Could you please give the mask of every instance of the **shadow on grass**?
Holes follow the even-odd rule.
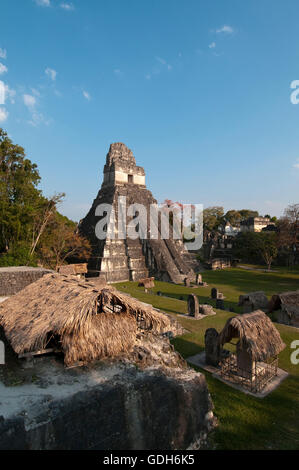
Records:
[[[160,291],[164,297],[166,297],[175,299],[187,302],[188,300],[189,293],[184,294],[180,293],[172,292],[166,292]],[[207,304],[212,306],[216,309],[216,300],[212,299],[208,296],[204,296],[197,294],[196,290],[191,292],[197,296],[200,304]],[[238,302],[234,302],[229,300],[224,299],[225,310],[226,309],[233,309],[233,311],[237,313],[241,313],[242,312],[242,308],[238,306]]]
[[[299,450],[299,404],[296,396],[299,385],[299,377],[290,376],[274,391],[263,399],[254,397],[234,389],[215,378],[209,373],[195,366],[193,368],[205,375],[214,405],[214,412],[219,424],[212,437],[216,448],[226,450],[239,450],[282,449]]]
[[[295,271],[291,273],[282,273],[278,272],[272,273],[267,272],[243,270],[238,268],[234,269],[219,271],[208,271],[204,272],[205,280],[209,283],[231,286],[245,293],[255,290],[264,290],[266,294],[271,295],[277,292],[282,292],[286,290],[297,290],[299,282],[298,279],[298,273]]]

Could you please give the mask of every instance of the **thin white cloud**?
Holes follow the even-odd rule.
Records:
[[[5,99],[7,98],[9,99],[11,104],[14,104],[15,102],[16,91],[15,90],[10,88],[9,85],[4,84],[5,92]]]
[[[41,124],[50,125],[51,121],[50,119],[46,119],[43,114],[35,111],[33,112],[32,113],[31,118],[28,122],[31,126],[36,127]]]
[[[86,100],[90,101],[91,99],[91,97],[89,93],[85,90],[83,90],[83,95]]]
[[[4,49],[0,48],[0,58],[5,59],[7,58],[7,51]]]
[[[36,99],[33,95],[25,94],[23,95],[23,99],[25,106],[26,106],[31,109],[35,107],[36,103]]]
[[[114,69],[114,74],[118,76],[119,76],[123,75],[122,71],[119,69]]]
[[[8,116],[8,114],[9,114],[5,108],[0,107],[0,123],[3,122],[5,122],[7,120]]]
[[[170,71],[173,68],[171,64],[168,63],[165,59],[158,56],[155,57],[155,58],[157,62],[158,62],[164,66]]]
[[[39,97],[41,96],[39,91],[35,88],[31,88],[31,91],[34,96]]]
[[[68,3],[64,2],[60,4],[60,7],[65,10],[68,11],[73,11],[75,8],[73,4],[72,3]]]
[[[4,105],[5,103],[6,95],[5,97],[6,93],[6,88],[4,82],[0,80],[0,105]]]
[[[4,64],[0,63],[0,75],[1,75],[7,72],[8,70],[8,69]]]
[[[35,0],[35,2],[38,6],[49,7],[51,6],[51,4],[50,0]]]
[[[231,26],[227,25],[223,25],[225,26],[220,27],[222,28],[216,29],[216,32],[217,34],[222,33],[231,34],[235,31],[234,30]]]
[[[213,42],[211,44],[210,43],[208,47],[211,49],[216,48],[216,44],[217,43]]]
[[[157,56],[156,59],[157,61],[164,65],[168,64],[167,63],[166,60],[162,58]]]
[[[30,120],[27,121],[28,124],[34,127],[36,127],[40,125],[41,124],[49,125],[52,121],[50,119],[46,119],[44,115],[38,111],[37,106],[37,100],[35,96],[27,94],[23,94],[23,100],[25,105],[28,109],[31,115]]]
[[[56,70],[55,72],[55,70],[48,67],[45,70],[45,74],[49,77],[50,77],[51,80],[54,81],[56,80],[57,72]]]
[[[297,161],[293,166],[295,169],[299,169],[299,158]]]

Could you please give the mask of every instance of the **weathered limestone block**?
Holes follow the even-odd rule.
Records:
[[[221,356],[221,350],[219,342],[219,334],[215,328],[210,328],[206,330],[205,335],[205,348],[206,360],[206,364],[215,366],[218,367]]]
[[[47,274],[53,271],[41,268],[36,268],[24,266],[20,266],[18,267],[6,267],[0,268],[0,296],[9,296],[15,294],[24,288],[28,285],[36,281],[42,277]]]
[[[203,315],[212,315],[216,314],[211,305],[206,304],[203,304],[199,305],[199,313]]]
[[[188,312],[189,316],[191,316],[197,318],[199,313],[199,304],[197,296],[193,294],[190,294],[188,297]]]
[[[49,375],[37,378],[40,382],[14,387],[13,394],[0,383],[0,450],[32,449],[37,450],[122,450],[183,449],[200,447],[204,444],[207,434],[214,426],[213,407],[204,375],[189,369],[172,369],[167,375],[160,370],[140,371],[133,366],[116,364],[106,366],[100,365],[85,371],[76,369],[59,371],[48,368]]]
[[[217,299],[218,295],[218,289],[216,288],[212,288],[211,291],[211,298],[213,299]]]

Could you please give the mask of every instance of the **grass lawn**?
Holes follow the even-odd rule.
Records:
[[[287,347],[279,356],[279,366],[290,373],[289,377],[273,392],[262,400],[237,391],[215,379],[208,372],[200,370],[205,374],[215,407],[214,413],[218,417],[219,425],[213,436],[216,449],[299,449],[299,365],[293,365],[290,360],[291,350],[290,345],[295,339],[299,340],[299,331],[293,328],[276,324]],[[178,321],[187,329],[188,333],[173,340],[174,347],[185,357],[198,353],[204,348],[204,333],[207,328],[214,327],[219,331],[233,314],[229,312],[217,310],[217,315],[197,321],[191,320],[177,316],[178,313],[187,313],[186,301],[189,293],[194,293],[199,296],[201,302],[216,305],[209,299],[211,287],[217,287],[226,297],[225,303],[227,307],[233,307],[237,313],[241,310],[237,306],[239,295],[248,292],[262,290],[269,296],[277,292],[299,289],[299,270],[278,269],[270,273],[252,269],[233,268],[228,270],[216,271],[207,271],[203,273],[203,280],[209,283],[209,288],[188,288],[178,285],[156,281],[151,293],[146,293],[133,282],[115,284],[118,289],[177,317]],[[163,293],[162,297],[157,295],[158,290]]]

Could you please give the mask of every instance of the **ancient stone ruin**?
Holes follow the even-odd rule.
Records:
[[[199,304],[198,297],[194,294],[190,294],[188,297],[188,314],[190,317],[194,317],[196,319],[200,319],[204,316],[209,315],[213,315],[217,314],[214,311],[212,306],[207,304]]]
[[[188,312],[189,316],[196,318],[198,317],[199,313],[199,304],[197,296],[193,294],[190,294],[188,297]]]
[[[219,334],[215,328],[210,328],[206,330],[205,335],[205,356],[206,364],[218,367],[221,357],[221,350],[219,342]]]
[[[113,143],[110,147],[104,168],[104,177],[102,186],[87,215],[80,223],[79,230],[90,241],[92,248],[92,254],[88,262],[89,272],[96,276],[100,275],[108,282],[119,282],[131,280],[136,281],[142,278],[153,276],[161,280],[181,283],[187,277],[196,277],[193,270],[196,266],[193,256],[185,250],[182,240],[177,240],[173,238],[161,239],[160,229],[158,226],[159,239],[151,239],[149,224],[150,205],[157,203],[152,194],[146,187],[144,169],[136,164],[132,151],[122,143]],[[142,204],[147,210],[147,239],[133,239],[128,237],[121,239],[116,236],[114,240],[108,233],[105,240],[98,239],[95,233],[95,228],[101,217],[96,215],[96,208],[103,203],[112,205],[117,220],[119,211],[119,197],[125,198],[127,208],[132,204]],[[127,216],[126,227],[133,218]]]
[[[243,308],[243,313],[249,313],[260,309],[266,311],[268,308],[269,302],[267,297],[264,292],[260,291],[261,292],[254,292],[243,295],[240,295],[239,300],[238,306],[242,306]]]
[[[224,298],[223,292],[222,294],[217,288],[212,288],[211,291],[211,299],[217,300],[218,299],[224,300],[225,296]]]
[[[0,365],[0,449],[72,450],[87,449],[91,450],[194,449],[206,446],[208,434],[214,427],[213,406],[204,375],[189,368],[184,360],[175,350],[168,337],[182,333],[181,328],[171,316],[118,291],[113,287],[101,283],[101,279],[86,281],[56,273],[50,273],[0,304],[0,342],[5,341],[5,365]]]
[[[42,277],[46,274],[50,273],[51,271],[46,269],[40,268],[36,268],[24,266],[20,266],[18,267],[6,267],[0,268],[0,296],[9,296],[15,294],[24,288],[28,285],[36,281]]]

